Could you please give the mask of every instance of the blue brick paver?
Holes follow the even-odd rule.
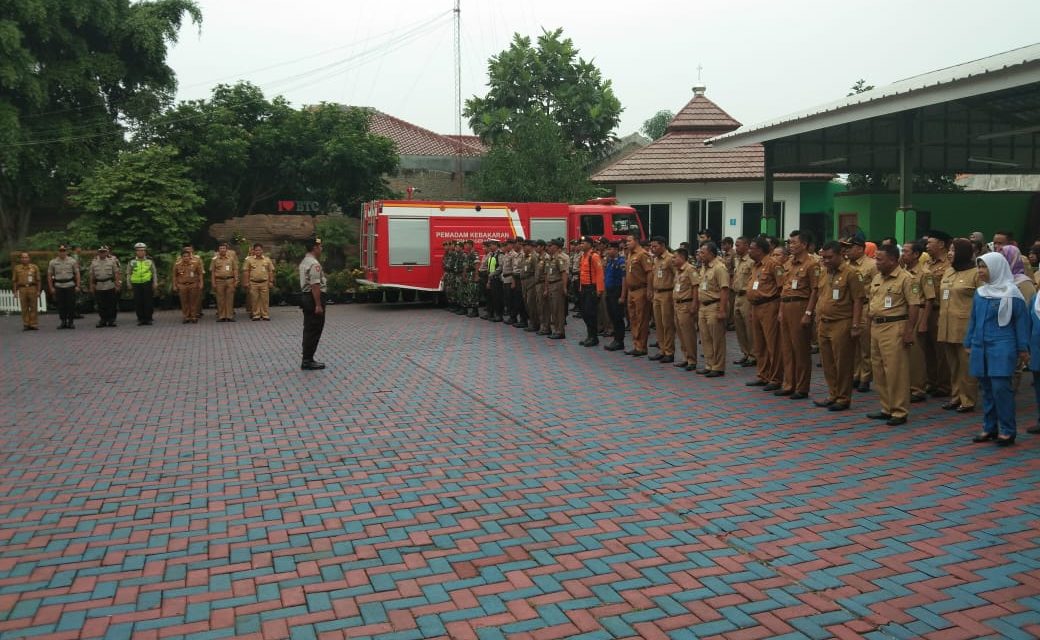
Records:
[[[572,324],[569,341],[551,341],[505,326],[411,305],[332,305],[318,356],[330,365],[324,372],[299,371],[300,312],[275,308],[270,323],[215,324],[211,312],[197,325],[180,325],[171,311],[152,326],[54,332],[45,316],[40,332],[22,333],[17,318],[0,318],[4,403],[0,413],[0,637],[223,637],[253,633],[266,637],[478,638],[643,637],[1035,637],[1040,635],[1040,438],[1023,434],[1010,450],[967,444],[979,417],[939,411],[936,401],[914,406],[909,425],[896,431],[860,417],[875,408],[876,394],[857,394],[853,412],[837,415],[746,388],[747,369],[712,380],[660,365],[578,346],[584,328]],[[1026,378],[1020,395],[1022,424],[1034,419]]]

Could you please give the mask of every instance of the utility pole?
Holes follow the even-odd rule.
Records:
[[[462,148],[462,98],[461,75],[461,28],[460,19],[461,15],[460,6],[461,0],[454,0],[454,56],[455,68],[454,77],[455,81],[456,131],[457,135],[456,144],[456,172],[458,176],[459,191],[458,195],[461,200],[464,196],[464,178],[461,152]]]

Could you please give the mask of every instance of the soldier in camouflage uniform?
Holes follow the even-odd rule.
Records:
[[[451,262],[453,258],[454,247],[453,242],[449,241],[443,243],[444,252],[442,259],[443,288],[447,305],[447,310],[452,311],[455,305],[455,289],[452,282]]]
[[[473,242],[468,240],[463,243],[463,249],[459,258],[461,280],[459,286],[461,303],[468,317],[478,317],[479,295],[478,269],[480,264],[480,256],[474,251]]]

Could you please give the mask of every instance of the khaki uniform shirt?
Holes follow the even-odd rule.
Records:
[[[646,287],[648,283],[648,276],[652,273],[653,267],[653,261],[649,254],[641,247],[626,256],[626,280],[628,291],[635,291]]]
[[[746,291],[754,270],[754,261],[746,254],[742,257],[734,254],[733,265],[732,288],[740,295],[744,295]]]
[[[721,259],[717,258],[708,265],[702,265],[700,269],[700,279],[698,295],[700,304],[703,306],[705,302],[709,302],[718,301],[721,297],[722,289],[730,289],[730,282],[729,273]]]
[[[258,258],[255,256],[249,256],[244,260],[243,273],[243,277],[246,282],[254,283],[258,284],[272,281],[274,273],[274,266],[272,261],[266,256],[262,256]]]
[[[935,260],[930,258],[921,270],[926,272],[925,276],[930,280],[929,284],[934,291],[937,291],[939,287],[947,269],[951,267],[950,262],[944,257],[940,260]],[[938,296],[933,294],[933,307],[938,307]]]
[[[513,282],[514,274],[518,270],[518,265],[519,255],[514,251],[509,251],[503,253],[500,257],[502,268],[502,280],[504,284],[510,284]]]
[[[222,257],[218,254],[213,257],[211,261],[211,273],[214,279],[224,281],[231,279],[237,284],[238,278],[238,269],[237,262],[231,255],[229,251],[226,256]]]
[[[546,282],[551,284],[567,278],[569,271],[570,260],[566,254],[561,252],[553,256],[549,256],[545,263],[545,276]]]
[[[849,260],[848,262],[851,267],[863,276],[863,281],[869,285],[873,280],[874,275],[878,273],[876,265],[876,261],[872,258],[863,255],[858,261]]]
[[[937,289],[942,278],[937,279],[919,263],[911,267],[903,267],[915,280],[919,287],[922,304],[937,303]]]
[[[198,270],[200,278],[205,274],[205,270],[204,265],[202,258],[197,255],[193,254],[191,256],[191,260]]]
[[[697,268],[687,261],[683,266],[676,270],[673,291],[673,300],[675,304],[693,301],[694,289],[700,285],[700,274]]]
[[[651,274],[651,280],[654,291],[671,291],[674,286],[674,271],[672,265],[672,254],[665,250],[659,257],[653,258],[653,270]]]
[[[89,266],[89,273],[90,281],[96,291],[101,291],[113,290],[117,288],[117,282],[121,277],[121,265],[116,257],[110,255],[108,258],[94,257]]]
[[[869,306],[869,314],[871,318],[882,317],[908,316],[910,305],[921,305],[920,286],[913,277],[905,270],[897,266],[887,277],[879,272],[872,279]]]
[[[48,267],[48,277],[53,278],[55,288],[72,288],[76,286],[75,279],[79,272],[79,269],[77,260],[67,255],[65,258],[57,257],[50,261]]]
[[[202,274],[199,270],[198,265],[193,257],[179,259],[174,265],[174,284],[178,287],[196,286],[201,284]]]
[[[951,266],[945,272],[939,283],[938,297],[939,307],[937,341],[947,343],[962,343],[967,331],[973,304],[974,293],[980,283],[977,266],[959,272]]]
[[[21,288],[40,287],[40,277],[39,268],[34,264],[23,264],[19,263],[14,266],[12,276],[13,286],[16,293]]]
[[[781,296],[785,299],[792,298],[799,298],[807,300],[811,297],[812,290],[818,288],[818,281],[821,274],[821,268],[817,260],[807,253],[800,261],[791,256],[783,266],[784,274],[782,282]]]
[[[836,320],[852,319],[855,300],[865,301],[866,295],[866,286],[859,273],[846,262],[842,264],[836,272],[832,273],[828,270],[824,269],[818,282],[818,295],[815,310],[818,319],[831,321]]]
[[[783,267],[777,258],[770,256],[765,256],[759,264],[754,266],[750,279],[747,284],[747,294],[748,300],[754,303],[760,301],[780,296],[780,283],[784,274]]]
[[[325,274],[318,260],[309,253],[303,259],[299,266],[299,274],[301,293],[310,293],[312,284],[318,284],[322,292],[325,292],[327,287]]]
[[[545,282],[545,259],[547,256],[547,252],[535,252],[532,253],[533,275],[535,279],[535,282],[540,284]]]

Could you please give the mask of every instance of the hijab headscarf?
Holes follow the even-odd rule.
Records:
[[[866,241],[864,248],[864,252],[866,256],[873,258],[876,256],[877,250],[877,246],[874,242]]]
[[[1015,283],[1008,262],[1001,253],[991,252],[978,257],[978,262],[982,263],[987,267],[989,274],[988,282],[981,285],[976,292],[982,297],[988,299],[999,299],[998,324],[1001,327],[1007,326],[1011,321],[1013,308],[1013,299],[1017,298],[1024,301],[1024,297]]]
[[[1001,251],[1002,254],[1008,262],[1012,276],[1016,285],[1024,281],[1030,280],[1025,273],[1025,267],[1024,260],[1018,247],[1010,244],[1004,246]]]

